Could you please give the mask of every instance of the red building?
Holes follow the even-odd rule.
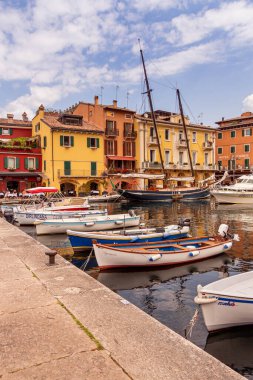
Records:
[[[27,188],[41,185],[42,177],[42,156],[39,141],[32,137],[32,123],[28,119],[25,111],[22,116],[23,120],[15,120],[13,114],[7,114],[7,118],[0,118],[0,192],[7,191],[7,190],[21,192]]]

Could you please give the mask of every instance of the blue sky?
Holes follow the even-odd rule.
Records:
[[[253,1],[247,0],[223,1],[201,0],[33,0],[0,0],[0,116],[4,117],[7,112],[13,112],[16,118],[26,111],[31,119],[41,103],[49,108],[64,109],[79,101],[93,101],[94,95],[101,95],[102,88],[103,104],[111,104],[116,95],[116,85],[119,106],[126,107],[128,94],[128,107],[143,113],[148,107],[148,103],[141,94],[143,87],[143,76],[140,59],[138,40],[140,38],[144,53],[149,77],[153,91],[154,107],[174,112],[178,110],[175,99],[175,87],[180,88],[183,97],[185,113],[189,115],[192,121],[212,125],[222,117],[229,118],[239,115],[245,111],[253,111],[253,30],[252,26],[253,14]]]

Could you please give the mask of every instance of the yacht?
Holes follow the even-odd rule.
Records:
[[[225,203],[236,204],[234,203],[243,204],[253,204],[253,173],[248,175],[244,175],[238,178],[235,184],[227,186],[223,186],[215,188],[210,192],[215,198],[218,203]]]

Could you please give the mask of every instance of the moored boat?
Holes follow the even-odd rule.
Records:
[[[253,324],[253,271],[243,273],[222,279],[205,286],[198,285],[197,289],[198,293],[194,300],[197,304],[201,305],[204,321],[208,331],[215,331],[238,326]]]
[[[102,269],[125,267],[142,267],[161,266],[182,264],[205,259],[212,257],[227,251],[232,247],[232,240],[223,229],[227,231],[228,227],[225,225],[221,225],[219,229],[219,236],[191,238],[168,242],[152,243],[123,244],[107,245],[98,244],[94,242],[93,246],[98,265]]]
[[[218,187],[211,190],[211,195],[213,195],[218,203],[243,204],[253,204],[253,175],[251,174],[249,175],[244,175],[239,177],[236,183],[231,185]]]
[[[131,209],[128,214],[121,214],[102,216],[91,216],[83,218],[70,218],[58,220],[50,219],[43,221],[39,221],[35,222],[37,235],[50,234],[64,234],[67,230],[72,229],[78,231],[93,231],[110,230],[120,228],[132,227],[140,225],[140,216],[136,215]]]
[[[92,203],[109,202],[113,202],[117,200],[121,197],[119,193],[118,195],[117,193],[115,194],[111,194],[99,195],[89,196],[87,197],[88,203]]]
[[[188,236],[189,230],[189,222],[185,222],[185,226],[181,221],[181,224],[175,225],[171,225],[163,227],[151,228],[130,229],[118,230],[114,231],[84,232],[80,232],[71,230],[67,230],[67,234],[73,249],[75,252],[93,248],[92,247],[92,242],[94,239],[100,244],[115,244],[122,243],[145,242],[157,242],[161,240],[179,238],[184,238]]]

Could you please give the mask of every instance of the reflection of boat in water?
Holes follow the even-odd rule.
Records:
[[[89,274],[90,275],[109,288],[115,290],[121,290],[132,289],[142,287],[142,288],[151,286],[155,283],[160,283],[179,277],[187,276],[190,274],[198,272],[202,273],[219,268],[232,261],[226,254],[224,254],[217,257],[209,259],[205,261],[194,263],[190,263],[186,265],[174,267],[157,269],[133,270],[110,270],[99,272],[97,271]]]
[[[253,375],[253,354],[252,356],[253,348],[253,326],[244,326],[246,327],[235,328],[231,330],[209,335],[206,342],[205,351],[207,352],[222,362],[235,370],[239,371],[241,375]]]

